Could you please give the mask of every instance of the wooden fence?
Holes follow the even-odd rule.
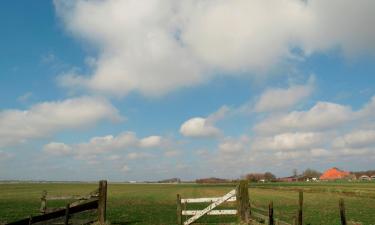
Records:
[[[107,189],[107,181],[103,180],[99,182],[98,196],[90,198],[86,201],[72,204],[67,204],[65,208],[61,209],[53,210],[47,210],[47,199],[48,199],[46,195],[44,195],[45,198],[42,197],[42,203],[41,207],[42,215],[33,216],[17,221],[6,224],[7,225],[29,225],[38,223],[42,222],[46,222],[51,220],[60,218],[64,219],[64,225],[68,225],[70,219],[72,215],[80,213],[91,210],[97,210],[97,218],[87,222],[88,223],[97,221],[101,224],[105,224],[106,218]],[[59,198],[62,199],[67,199],[65,198]]]
[[[207,198],[191,198],[183,199],[178,193],[177,198],[177,225],[188,225],[196,222],[197,220],[205,215],[214,215],[218,216],[223,215],[236,215],[239,221],[243,223],[277,225],[292,225],[275,217],[273,204],[272,200],[269,204],[268,210],[259,207],[251,206],[250,205],[248,187],[248,181],[240,181],[236,188],[221,197]],[[301,225],[303,221],[303,193],[299,191],[298,209],[296,215],[293,220],[293,225]],[[198,203],[206,203],[212,203],[202,210],[185,210],[187,204]],[[227,209],[215,210],[215,208],[225,202],[236,202],[236,209]],[[193,216],[185,221],[183,221],[183,216]]]

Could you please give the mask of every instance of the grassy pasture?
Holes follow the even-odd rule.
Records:
[[[258,207],[266,208],[270,200],[274,201],[275,215],[285,221],[290,222],[297,209],[298,194],[295,190],[304,189],[304,218],[305,224],[313,224],[330,225],[339,224],[338,202],[341,197],[345,199],[348,221],[359,221],[364,225],[370,225],[375,224],[375,182],[371,183],[285,183],[251,184],[249,191],[251,203]],[[110,183],[108,187],[108,203],[107,216],[111,224],[129,224],[146,225],[159,224],[176,224],[176,193],[181,194],[183,198],[194,197],[210,197],[220,196],[232,189],[235,185],[206,185],[184,184],[175,185],[171,184],[118,184]],[[84,195],[98,187],[96,183],[55,183],[41,184],[21,183],[19,184],[0,184],[0,222],[9,222],[20,219],[32,214],[37,214],[40,206],[40,198],[42,190],[47,190],[50,195],[58,196],[71,195]],[[207,216],[199,222],[227,222],[237,220],[232,216],[219,217],[214,216]],[[52,201],[47,203],[49,207],[65,206],[66,201]],[[200,209],[206,206],[201,204],[190,205],[188,209]],[[229,203],[222,208],[235,207]]]

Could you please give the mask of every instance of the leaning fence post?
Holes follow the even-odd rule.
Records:
[[[68,225],[69,223],[69,210],[70,206],[71,205],[67,204],[65,210],[65,216],[64,225]]]
[[[341,220],[341,224],[343,225],[347,225],[345,211],[345,207],[344,200],[341,198],[339,201],[340,216]]]
[[[177,223],[178,225],[182,225],[182,210],[181,201],[181,197],[178,193],[177,195]]]
[[[250,212],[251,214],[250,207],[248,189],[248,181],[244,180],[242,180],[237,187],[236,193],[237,205],[237,213],[240,221],[243,222],[247,223],[250,217]]]
[[[105,180],[101,180],[99,183],[99,191],[98,208],[98,220],[101,225],[105,224],[106,218],[106,211],[107,193],[107,181]]]
[[[303,223],[303,192],[301,189],[299,192],[299,201],[298,210],[297,221],[297,225],[302,225]]]
[[[269,204],[269,217],[268,222],[269,220],[269,225],[274,225],[274,217],[273,213],[274,215],[273,208],[273,202],[272,200]]]

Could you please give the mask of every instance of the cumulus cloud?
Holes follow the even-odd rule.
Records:
[[[117,160],[122,157],[119,155],[126,153],[126,158],[132,160],[152,157],[153,155],[149,153],[140,151],[143,149],[147,149],[164,148],[168,149],[172,147],[172,141],[166,139],[160,136],[150,136],[142,138],[138,138],[134,132],[123,132],[116,136],[111,135],[92,137],[89,141],[75,144],[71,144],[52,142],[47,144],[43,147],[43,151],[52,155],[71,155],[78,159],[99,161],[97,155],[105,155],[112,154],[106,159],[113,160]],[[112,155],[115,151],[119,154]]]
[[[220,136],[221,132],[215,125],[215,123],[225,118],[230,111],[230,108],[226,106],[222,106],[215,112],[211,114],[205,118],[199,117],[195,117],[188,120],[183,123],[180,128],[180,133],[184,136],[188,137],[201,138],[211,138]]]
[[[283,131],[314,130],[319,130],[333,128],[337,126],[341,125],[346,122],[353,120],[356,116],[351,107],[329,102],[318,102],[310,109],[306,111],[294,111],[290,113],[275,116],[271,116],[262,121],[256,125],[254,129],[258,132],[263,133],[278,133]]]
[[[338,148],[360,148],[368,146],[374,146],[375,144],[375,130],[356,130],[339,137],[338,137],[333,140],[333,147]]]
[[[32,106],[27,110],[6,110],[0,111],[0,146],[6,146],[24,142],[31,139],[47,137],[54,133],[62,130],[82,128],[82,127],[91,125],[101,120],[105,119],[115,121],[122,120],[116,108],[114,108],[106,99],[91,97],[79,97],[60,101],[44,102]]]
[[[151,136],[141,139],[139,144],[141,147],[148,148],[156,147],[161,146],[163,140],[161,136]]]
[[[220,130],[214,126],[215,125],[209,123],[206,118],[196,117],[188,120],[182,124],[180,128],[180,132],[183,136],[190,137],[216,137],[220,135]]]
[[[298,103],[302,100],[310,96],[313,90],[313,81],[309,81],[309,83],[305,85],[293,85],[286,89],[278,88],[274,88],[266,90],[260,97],[255,106],[255,112],[272,112],[281,110],[288,109]]]
[[[243,152],[248,149],[250,149],[250,138],[246,136],[241,136],[239,139],[227,137],[220,143],[219,144],[218,148],[220,152],[225,153],[236,153]]]
[[[179,88],[195,85],[211,79],[217,70],[236,72],[251,72],[241,74],[252,74],[265,71],[286,60],[291,61],[297,57],[307,57],[314,52],[322,52],[336,48],[341,49],[344,54],[351,56],[363,52],[372,54],[375,49],[375,29],[369,26],[375,22],[375,2],[371,0],[333,0],[328,2],[323,0],[275,0],[269,1],[255,0],[220,1],[214,0],[191,1],[157,0],[132,0],[126,1],[110,0],[106,1],[62,0],[54,0],[56,11],[70,33],[79,38],[89,42],[99,50],[90,74],[67,73],[60,78],[61,84],[69,87],[78,86],[93,90],[122,96],[134,91],[150,96],[161,95]],[[236,73],[224,73],[230,75]]]
[[[48,154],[60,156],[63,155],[70,155],[72,152],[72,148],[64,143],[52,142],[47,144],[43,147],[43,151]]]
[[[316,146],[318,146],[325,142],[327,138],[325,133],[325,135],[319,133],[307,132],[309,133],[298,132],[294,133],[283,133],[279,134],[269,137],[259,137],[255,138],[252,144],[252,149],[257,150],[287,151],[288,150],[303,150],[310,149]]]

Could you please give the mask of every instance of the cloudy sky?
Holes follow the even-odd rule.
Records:
[[[103,178],[116,181],[129,180],[155,180],[173,177],[192,179],[210,176],[236,178],[246,173],[270,171],[279,176],[290,175],[295,167],[300,171],[309,168],[323,170],[335,166],[348,170],[374,169],[375,145],[375,0],[188,0],[184,1],[168,0],[55,0],[51,1],[5,1],[0,9],[0,179],[95,180]]]

